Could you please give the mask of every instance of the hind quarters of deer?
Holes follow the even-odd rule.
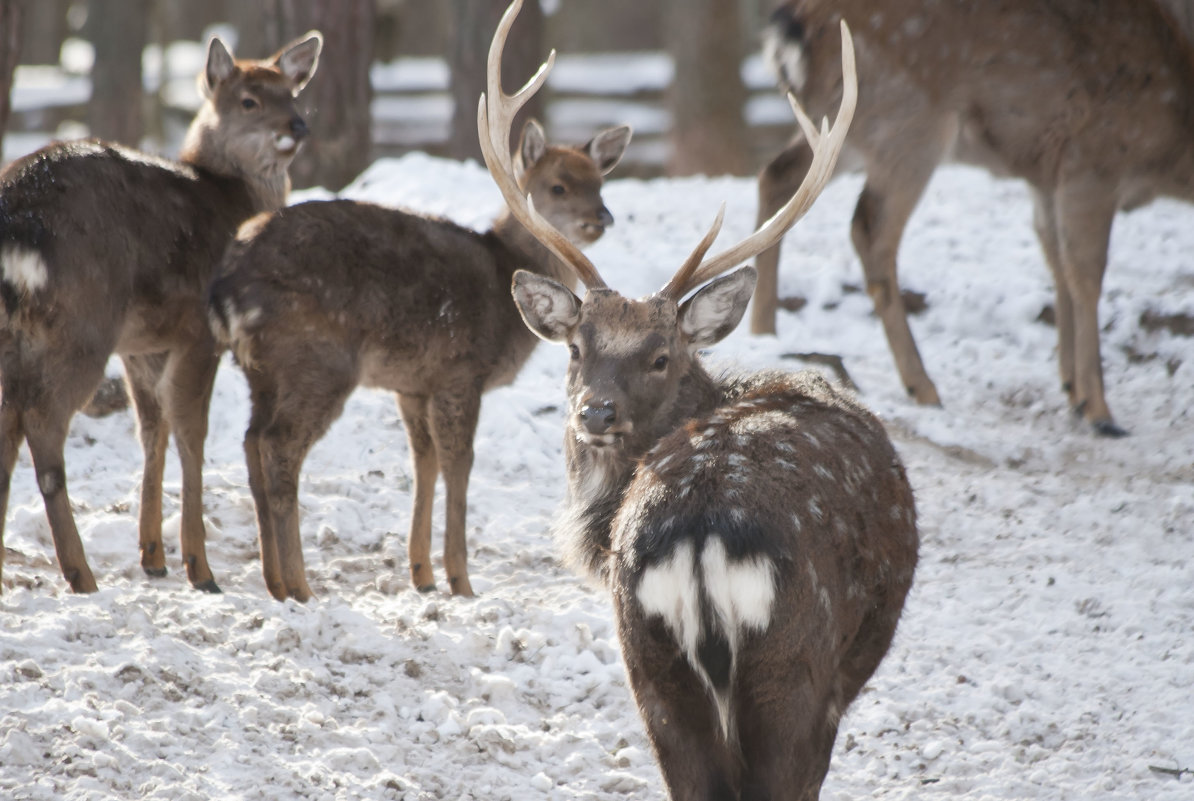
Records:
[[[879,420],[816,375],[770,372],[716,379],[702,367],[697,352],[724,339],[739,323],[756,283],[753,267],[725,273],[770,246],[807,211],[830,177],[852,118],[857,95],[852,48],[842,25],[845,92],[834,127],[808,131],[815,150],[806,178],[781,209],[746,240],[709,259],[704,258],[720,227],[722,215],[664,289],[647,298],[631,300],[610,289],[583,253],[560,251],[588,287],[583,299],[550,277],[519,270],[512,290],[525,324],[541,338],[569,347],[565,447],[569,499],[557,529],[568,563],[610,586],[629,681],[672,799],[815,798],[826,774],[840,716],[871,676],[890,646],[916,567],[918,544],[914,501],[906,473]],[[520,1],[515,0],[498,27],[488,61],[488,90],[478,115],[483,154],[513,213],[550,248],[562,239],[519,193],[500,154],[516,109],[542,84],[550,63],[514,96],[500,91],[500,54]]]
[[[8,166],[0,178],[0,543],[13,470],[22,440],[29,445],[61,569],[74,592],[91,592],[97,588],[70,508],[63,451],[70,420],[96,390],[110,355],[120,354],[137,414],[145,459],[139,519],[141,563],[147,575],[160,576],[167,572],[161,534],[163,469],[169,433],[174,433],[182,468],[181,555],[191,585],[206,591],[219,592],[206,557],[202,507],[202,467],[208,408],[217,362],[215,343],[207,324],[205,297],[211,274],[239,224],[256,213],[283,205],[289,186],[287,169],[308,129],[295,107],[295,97],[315,71],[323,39],[313,31],[264,61],[235,60],[218,39],[212,39],[199,85],[205,100],[187,132],[179,162],[157,158],[114,144],[92,141],[55,143]]]
[[[521,323],[508,289],[515,269],[528,267],[570,282],[569,270],[507,213],[501,213],[488,233],[477,233],[447,221],[365,203],[341,200],[299,204],[247,222],[228,253],[210,296],[211,316],[219,338],[233,350],[250,386],[252,413],[244,441],[250,485],[256,507],[264,576],[272,596],[306,601],[312,594],[306,577],[299,526],[298,475],[310,447],[324,435],[357,385],[393,390],[406,429],[414,476],[408,553],[412,585],[423,592],[435,589],[431,560],[431,515],[437,474],[445,483],[444,569],[453,595],[473,595],[467,569],[466,504],[474,436],[484,391],[512,382],[538,341]],[[580,147],[548,145],[541,125],[531,120],[524,128],[518,148],[521,186],[576,244],[595,242],[614,221],[599,195],[604,177],[618,163],[631,135],[627,126],[605,130]]]

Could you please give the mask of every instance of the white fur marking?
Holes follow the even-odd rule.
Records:
[[[9,246],[0,251],[0,272],[4,280],[16,287],[21,293],[28,293],[44,288],[48,281],[48,268],[40,252],[18,246]]]

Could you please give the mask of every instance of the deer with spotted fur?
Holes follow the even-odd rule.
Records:
[[[526,325],[543,339],[568,345],[571,357],[567,373],[568,412],[565,437],[569,500],[558,529],[569,563],[609,585],[629,680],[672,799],[815,799],[826,774],[840,716],[876,669],[890,646],[917,563],[918,541],[913,495],[903,467],[879,420],[817,375],[766,372],[716,379],[702,367],[696,352],[725,338],[741,320],[755,284],[752,266],[726,273],[773,243],[810,207],[832,172],[857,100],[853,53],[843,24],[843,65],[847,86],[835,124],[818,131],[797,111],[814,150],[807,178],[777,214],[741,243],[705,261],[722,216],[667,285],[651,297],[631,301],[608,287],[583,254],[561,250],[588,287],[583,299],[550,277],[519,271],[512,289]],[[500,92],[500,54],[517,2],[500,25],[489,58],[488,93],[479,114],[483,154],[508,203],[545,244],[562,241],[521,195],[500,150],[515,112],[543,82],[548,67],[512,97]]]

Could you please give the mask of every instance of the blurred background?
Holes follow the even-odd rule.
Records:
[[[54,139],[92,135],[172,156],[200,100],[194,85],[210,35],[220,35],[239,57],[262,57],[313,27],[324,32],[325,45],[319,69],[301,101],[314,134],[290,170],[296,187],[342,188],[375,159],[416,150],[453,158],[479,158],[475,124],[476,100],[484,85],[485,55],[505,0],[0,0],[0,161],[7,162]],[[510,38],[504,67],[508,92],[524,81],[554,47],[560,52],[553,78],[527,111],[543,120],[553,141],[581,143],[601,128],[629,122],[636,134],[618,175],[752,174],[779,150],[794,130],[792,118],[759,54],[760,33],[778,0],[528,0]],[[1188,36],[1194,29],[1194,0],[1163,0]]]

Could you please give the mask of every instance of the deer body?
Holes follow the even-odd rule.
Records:
[[[239,224],[256,212],[282,205],[289,185],[285,170],[306,130],[293,99],[314,71],[321,41],[317,33],[288,46],[271,61],[234,61],[218,40],[212,42],[202,83],[207,99],[188,132],[181,163],[156,158],[117,145],[90,141],[54,144],[10,165],[0,177],[0,330],[0,536],[16,454],[23,440],[29,444],[63,574],[76,592],[96,590],[67,498],[63,450],[70,419],[97,388],[111,353],[121,354],[138,416],[145,461],[140,514],[141,566],[152,576],[166,573],[161,536],[161,485],[168,434],[174,432],[183,469],[182,558],[193,586],[218,592],[206,558],[201,506],[201,473],[208,404],[218,358],[206,319],[205,292],[215,267]]]
[[[570,271],[506,213],[483,235],[445,221],[357,202],[334,201],[300,204],[246,224],[211,291],[212,316],[220,337],[232,347],[251,388],[252,415],[244,444],[256,507],[266,583],[274,597],[305,600],[312,594],[305,576],[298,522],[297,480],[306,453],[341,413],[346,398],[358,384],[394,391],[407,430],[415,476],[409,548],[412,583],[422,591],[435,588],[430,559],[431,511],[437,474],[443,473],[446,491],[445,568],[453,594],[473,594],[467,573],[465,522],[467,488],[482,392],[512,381],[538,341],[522,324],[508,291],[515,269],[531,268],[566,282]],[[520,148],[524,189],[578,242],[593,242],[613,220],[600,198],[601,176],[617,163],[628,140],[629,128],[610,129],[582,148],[548,147],[537,122],[526,127]]]
[[[797,104],[793,106],[815,152],[803,181],[778,212],[741,243],[706,260],[723,215],[663,289],[647,298],[632,301],[609,289],[594,266],[579,251],[567,252],[558,233],[520,197],[500,148],[516,111],[543,82],[550,63],[512,97],[501,92],[500,53],[521,0],[515,0],[498,27],[488,60],[488,91],[479,114],[483,156],[514,214],[574,267],[588,289],[583,299],[550,277],[519,270],[512,291],[526,325],[543,339],[568,346],[566,455],[569,495],[558,530],[569,563],[609,584],[628,677],[672,799],[816,798],[826,773],[839,718],[888,651],[913,576],[919,548],[913,497],[904,469],[878,420],[817,377],[772,372],[715,380],[701,366],[697,353],[727,336],[740,321],[755,287],[756,273],[750,266],[722,275],[775,243],[812,204],[832,174],[857,102],[857,83],[848,28],[842,23],[843,96],[836,121],[817,132]]]
[[[1111,0],[1094,4],[1080,0],[1003,0],[985,3],[905,1],[885,4],[881,14],[863,0],[795,0],[778,8],[769,34],[770,48],[781,65],[782,83],[815,113],[832,106],[841,89],[835,28],[843,17],[855,27],[859,44],[860,102],[847,145],[867,176],[852,223],[852,240],[863,264],[868,288],[904,384],[918,403],[939,404],[939,393],[925,370],[909,328],[896,277],[896,256],[904,228],[938,162],[954,158],[1028,181],[1035,201],[1034,224],[1055,283],[1060,375],[1072,405],[1100,434],[1125,434],[1114,422],[1104,394],[1097,312],[1112,221],[1117,210],[1133,208],[1162,195],[1194,200],[1194,61],[1189,47],[1153,0]],[[760,172],[759,218],[765,220],[803,174],[807,160],[802,142],[795,142]],[[777,249],[759,258],[760,286],[751,322],[754,333],[774,333]]]

